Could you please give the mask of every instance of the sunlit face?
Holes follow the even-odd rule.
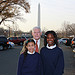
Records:
[[[35,46],[34,42],[29,42],[26,47],[27,48],[29,52],[33,53]]]
[[[35,40],[39,40],[41,36],[42,32],[39,31],[41,30],[37,28],[33,30],[35,31],[32,32],[33,37]]]
[[[47,42],[49,47],[54,45],[54,39],[55,39],[53,35],[52,34],[48,34],[47,37]]]

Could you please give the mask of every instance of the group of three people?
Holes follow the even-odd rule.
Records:
[[[32,31],[32,34],[33,38],[31,39],[26,40],[24,43],[24,44],[23,48],[20,53],[21,54],[19,58],[18,67],[17,75],[62,75],[64,71],[64,58],[62,49],[61,49],[58,47],[57,36],[55,32],[53,31],[47,31],[44,36],[44,41],[41,37],[41,33],[42,35],[41,29],[38,27],[34,27]]]

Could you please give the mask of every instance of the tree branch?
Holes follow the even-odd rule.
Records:
[[[1,24],[6,18],[3,18],[0,22],[0,26]]]
[[[6,1],[2,1],[1,3],[0,1],[0,5],[3,3],[7,2]]]

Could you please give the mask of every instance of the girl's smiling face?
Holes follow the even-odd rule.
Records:
[[[34,42],[29,42],[26,47],[27,48],[29,52],[33,53],[35,46]]]
[[[49,47],[54,45],[54,41],[55,39],[53,35],[54,34],[48,34],[47,37],[47,42]]]

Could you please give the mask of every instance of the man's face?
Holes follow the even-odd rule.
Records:
[[[32,35],[35,40],[39,40],[41,36],[42,32],[39,31],[41,30],[37,28],[33,30],[35,31],[32,32]]]

